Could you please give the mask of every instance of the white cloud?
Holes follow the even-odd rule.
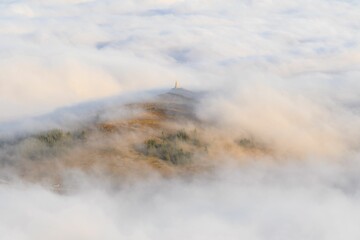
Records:
[[[81,101],[112,95],[119,93],[121,89],[119,85],[113,77],[104,70],[96,66],[87,65],[71,59],[61,59],[61,63],[48,61],[30,57],[16,58],[8,59],[2,63],[3,69],[0,75],[0,93],[1,105],[3,112],[2,119],[6,119],[21,114],[24,116],[36,113],[43,113],[59,106],[68,105]]]
[[[334,1],[324,0],[295,2],[285,1],[185,1],[181,0],[165,1],[151,0],[145,1],[63,1],[19,1],[3,2],[0,14],[7,17],[2,21],[0,33],[3,40],[3,62],[8,62],[13,58],[7,59],[12,55],[23,55],[42,59],[53,58],[48,54],[56,54],[59,66],[66,65],[69,57],[74,62],[78,62],[88,69],[96,69],[117,81],[123,90],[126,84],[148,87],[158,87],[171,86],[174,80],[181,80],[183,86],[219,86],[229,79],[242,78],[244,70],[258,71],[287,77],[291,80],[296,75],[320,72],[327,73],[354,71],[358,70],[359,34],[357,23],[360,19],[357,13],[358,4],[351,1]],[[26,105],[36,113],[43,109],[50,110],[61,105],[88,99],[89,95],[66,101],[56,96],[55,104],[46,108],[39,106],[37,101],[26,100]],[[32,80],[18,72],[16,77],[33,86]],[[33,77],[41,80],[48,76],[34,70]],[[114,94],[114,90],[92,95],[93,98]],[[44,88],[53,88],[51,78],[43,81]],[[5,119],[18,117],[23,115],[13,110]],[[59,88],[58,95],[66,96],[66,80],[63,87]],[[91,51],[92,56],[91,65],[85,60]],[[7,76],[1,76],[2,81],[13,81]],[[117,75],[118,71],[109,70],[109,66],[114,69],[121,69],[121,75]],[[86,83],[87,79],[82,79],[77,81]],[[88,75],[93,75],[93,70],[89,70]],[[34,100],[38,93],[34,92]],[[130,63],[125,62],[128,57]],[[66,55],[62,58],[64,51]]]
[[[0,185],[0,236],[4,239],[189,239],[359,239],[357,220],[359,213],[358,173],[359,129],[360,5],[355,1],[320,0],[290,1],[213,0],[209,1],[167,0],[50,0],[16,0],[0,2],[0,122],[48,112],[62,106],[137,90],[172,87],[176,79],[186,88],[215,90],[210,99],[205,99],[198,113],[203,119],[213,122],[218,129],[233,138],[243,135],[254,137],[277,152],[282,164],[264,164],[265,160],[218,174],[215,180],[204,177],[189,182],[177,180],[155,180],[118,191],[85,188],[74,194],[58,195],[35,186]],[[291,161],[295,158],[311,159],[311,163]]]
[[[360,212],[359,197],[359,183],[358,164],[355,158],[345,164],[324,162],[294,162],[286,164],[280,164],[260,162],[242,166],[241,169],[235,167],[225,168],[210,177],[204,176],[193,179],[178,179],[168,180],[154,179],[129,186],[121,186],[119,190],[110,190],[106,187],[95,184],[81,189],[76,193],[68,195],[59,195],[35,186],[14,186],[0,185],[0,196],[2,200],[0,207],[0,232],[3,239],[69,239],[117,239],[121,238],[132,239],[240,239],[299,239],[334,240],[344,237],[350,240],[360,238],[360,232],[356,221]]]
[[[256,76],[251,76],[252,82],[246,81],[242,84],[234,82],[204,99],[198,108],[198,116],[205,121],[216,123],[216,127],[225,131],[234,138],[247,137],[267,146],[274,152],[287,155],[304,157],[320,155],[342,157],[347,152],[359,148],[359,136],[356,132],[360,129],[360,120],[359,115],[343,104],[340,99],[341,95],[331,93],[331,97],[325,92],[318,91],[314,94],[304,88],[289,88],[293,85],[282,79],[277,79],[272,76]],[[311,87],[318,86],[315,82]]]

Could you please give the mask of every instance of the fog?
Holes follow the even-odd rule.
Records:
[[[234,83],[231,87],[210,95],[204,99],[198,108],[198,116],[204,120],[214,122],[218,128],[233,136],[240,135],[251,137],[269,146],[278,153],[293,156],[313,156],[342,157],[346,153],[359,150],[359,136],[358,131],[360,122],[357,105],[350,107],[340,100],[332,97],[327,93],[299,93],[299,89],[291,89],[288,83],[277,81],[277,86],[272,86],[268,83],[258,82],[254,79],[254,83],[238,84]]]
[[[339,98],[355,101],[359,87],[357,82],[359,59],[358,3],[354,1],[335,1],[325,0],[294,2],[281,0],[277,1],[157,1],[153,0],[145,1],[22,1],[2,1],[0,10],[1,58],[0,88],[1,94],[1,121],[13,120],[20,117],[44,113],[62,106],[123,93],[127,91],[171,86],[178,79],[182,86],[194,89],[201,88],[215,89],[223,85],[241,81],[252,81],[248,76],[256,73],[262,73],[264,81],[268,81],[265,76],[281,77],[294,84],[308,87],[312,91],[329,91]]]
[[[0,142],[0,239],[241,239],[360,239],[357,223],[359,219],[360,81],[360,5],[357,1],[317,0],[296,1],[282,0],[241,1],[137,0],[132,1],[98,0],[7,0],[0,2],[0,140],[14,134],[33,134],[55,128],[73,131],[85,129],[95,121],[125,121],[142,112],[123,109],[119,105],[146,100],[173,87],[176,80],[184,89],[207,92],[195,107],[195,116],[202,124],[172,123],[171,127],[188,130],[197,129],[200,139],[211,146],[196,157],[203,166],[199,172],[187,174],[173,166],[166,168],[171,174],[167,175],[149,168],[141,158],[135,159],[128,153],[114,157],[110,155],[157,133],[153,130],[145,130],[140,134],[131,131],[106,137],[96,131],[85,145],[77,144],[63,156],[49,150],[33,139],[16,142]],[[82,172],[86,160],[124,166],[118,173],[128,177],[113,179],[106,168]],[[261,151],[257,152],[240,150],[235,142],[240,139],[250,139]],[[61,191],[50,181],[51,177],[65,179]],[[79,169],[62,169],[61,166],[72,166],[79,162]],[[48,178],[38,182],[37,174],[45,174]],[[34,160],[34,154],[42,157],[41,161]],[[61,176],[56,173],[61,168]]]
[[[351,159],[346,164],[330,163],[299,162],[288,164],[275,164],[255,163],[236,170],[226,168],[212,174],[193,179],[174,179],[170,180],[158,179],[129,186],[124,186],[119,190],[115,191],[106,187],[93,185],[70,195],[59,195],[36,186],[23,185],[13,186],[2,186],[0,192],[2,203],[0,207],[1,217],[0,235],[5,239],[116,239],[120,238],[131,239],[217,239],[221,238],[232,239],[338,239],[344,237],[348,239],[359,239],[360,233],[357,223],[360,209],[359,202],[359,170],[358,159]]]

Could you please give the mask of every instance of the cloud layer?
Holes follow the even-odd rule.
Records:
[[[161,1],[150,0],[146,1],[66,1],[62,0],[50,1],[16,1],[2,1],[0,13],[2,20],[0,25],[2,70],[0,74],[2,121],[45,112],[60,106],[116,94],[129,90],[165,87],[172,87],[174,80],[180,80],[181,84],[190,88],[216,88],[222,85],[242,81],[250,81],[247,74],[257,72],[284,78],[296,84],[311,87],[312,91],[336,90],[339,97],[354,99],[357,95],[359,58],[358,3],[354,1],[335,1],[325,0],[294,2],[280,0],[275,2],[271,1]],[[341,81],[340,89],[336,85],[336,81]]]
[[[95,184],[86,187],[74,194],[62,196],[36,186],[0,186],[1,205],[0,232],[3,239],[82,239],[185,239],[235,239],[244,238],[253,240],[262,239],[318,239],[334,240],[344,237],[350,240],[360,238],[360,233],[357,222],[360,211],[359,198],[359,170],[358,159],[350,159],[346,164],[332,163],[297,162],[288,164],[258,163],[243,166],[241,169],[225,168],[215,174],[194,179],[175,179],[169,180],[157,179],[130,186],[123,186],[117,191]]]
[[[199,104],[197,116],[211,125],[214,131],[233,139],[244,136],[254,139],[276,155],[251,160],[247,164],[233,166],[234,159],[219,156],[219,162],[230,164],[193,179],[162,179],[155,176],[148,181],[131,185],[121,184],[114,189],[112,185],[90,177],[81,178],[85,185],[67,195],[60,195],[36,185],[0,183],[0,236],[4,239],[20,240],[31,239],[239,239],[359,239],[358,217],[360,213],[359,198],[360,82],[360,5],[357,1],[317,0],[294,1],[210,0],[189,1],[185,0],[29,0],[8,0],[0,2],[0,122],[16,120],[48,112],[57,108],[91,100],[143,90],[171,88],[176,80],[186,89],[209,90],[209,95]]]

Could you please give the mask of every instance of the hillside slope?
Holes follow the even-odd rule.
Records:
[[[15,172],[17,177],[33,182],[40,182],[51,186],[57,189],[63,189],[67,179],[71,178],[80,173],[115,181],[121,181],[142,178],[150,175],[157,174],[166,177],[177,175],[189,175],[211,168],[218,156],[256,154],[262,151],[249,139],[227,139],[219,133],[208,123],[203,122],[196,116],[196,108],[203,95],[202,93],[197,93],[183,89],[173,89],[147,101],[115,105],[102,109],[95,114],[95,118],[75,130],[53,129],[2,142],[0,146],[2,171],[0,171],[2,182],[11,181],[13,175],[9,174]],[[121,110],[122,114],[112,114]]]

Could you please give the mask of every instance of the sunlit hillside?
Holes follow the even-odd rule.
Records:
[[[247,156],[253,156],[271,153],[253,139],[243,136],[233,139],[215,131],[213,124],[200,120],[197,116],[195,110],[205,93],[199,93],[179,88],[175,88],[167,92],[163,93],[143,102],[130,103],[114,105],[108,108],[98,110],[93,120],[80,127],[70,130],[60,128],[44,130],[22,136],[14,136],[3,139],[1,145],[1,151],[7,153],[7,157],[3,161],[2,182],[12,181],[6,176],[8,171],[15,172],[17,177],[35,183],[39,183],[59,191],[64,191],[68,172],[77,172],[113,181],[138,180],[157,174],[165,177],[184,176],[189,176],[209,171],[217,164],[221,156],[231,157],[243,159]],[[103,121],[101,115],[108,114],[115,110],[130,113],[125,117],[113,117]]]

